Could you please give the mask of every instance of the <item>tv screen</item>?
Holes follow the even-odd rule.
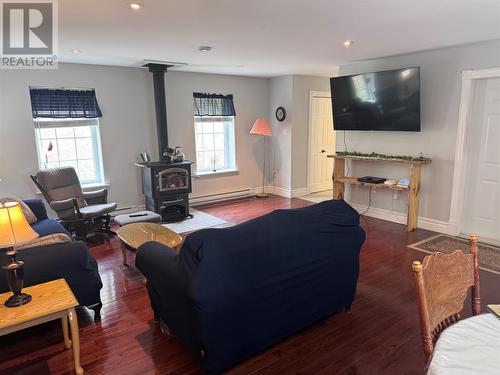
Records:
[[[330,78],[334,126],[334,130],[369,130],[392,131],[420,131],[420,69],[416,67],[346,76]]]

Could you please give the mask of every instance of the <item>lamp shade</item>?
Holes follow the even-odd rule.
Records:
[[[250,134],[263,135],[271,136],[272,134],[272,130],[269,123],[267,119],[258,118],[254,123],[250,131]]]
[[[0,203],[0,248],[11,247],[25,243],[38,237],[38,235],[31,227],[28,223],[24,215],[18,202],[7,202],[5,203]]]

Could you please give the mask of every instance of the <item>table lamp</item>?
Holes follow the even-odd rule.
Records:
[[[23,213],[19,202],[6,202],[0,204],[0,248],[7,248],[6,255],[11,257],[9,264],[3,266],[9,287],[13,294],[4,304],[8,307],[15,307],[23,305],[31,301],[31,296],[27,294],[22,293],[24,278],[23,262],[15,258],[17,253],[14,247],[30,241],[38,237],[38,235],[29,225]]]
[[[266,166],[267,142],[267,136],[272,136],[272,130],[269,123],[266,119],[258,118],[255,122],[250,131],[250,134],[260,135],[264,136],[264,152],[263,175],[263,179],[262,192],[257,194],[256,193],[256,197],[261,198],[267,198],[269,195],[265,191]]]

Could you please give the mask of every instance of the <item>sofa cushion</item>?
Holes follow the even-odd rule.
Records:
[[[71,242],[71,237],[64,233],[53,233],[43,237],[39,237],[22,245],[19,249],[22,249],[34,247],[38,247],[57,244],[60,243]]]
[[[51,219],[45,219],[36,222],[36,223],[31,224],[32,229],[39,234],[40,237],[46,236],[55,233],[60,233],[69,234],[65,229],[58,221]]]

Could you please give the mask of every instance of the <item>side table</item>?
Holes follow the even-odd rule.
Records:
[[[23,289],[24,292],[32,296],[31,302],[22,306],[11,308],[5,306],[4,302],[11,296],[10,292],[0,294],[0,336],[2,336],[27,328],[60,318],[62,327],[65,348],[69,349],[73,347],[75,371],[77,375],[81,375],[84,372],[80,364],[80,354],[79,331],[77,317],[74,307],[78,306],[78,302],[64,279],[56,280],[36,285]],[[68,327],[68,319],[71,332],[71,339],[69,338]]]

